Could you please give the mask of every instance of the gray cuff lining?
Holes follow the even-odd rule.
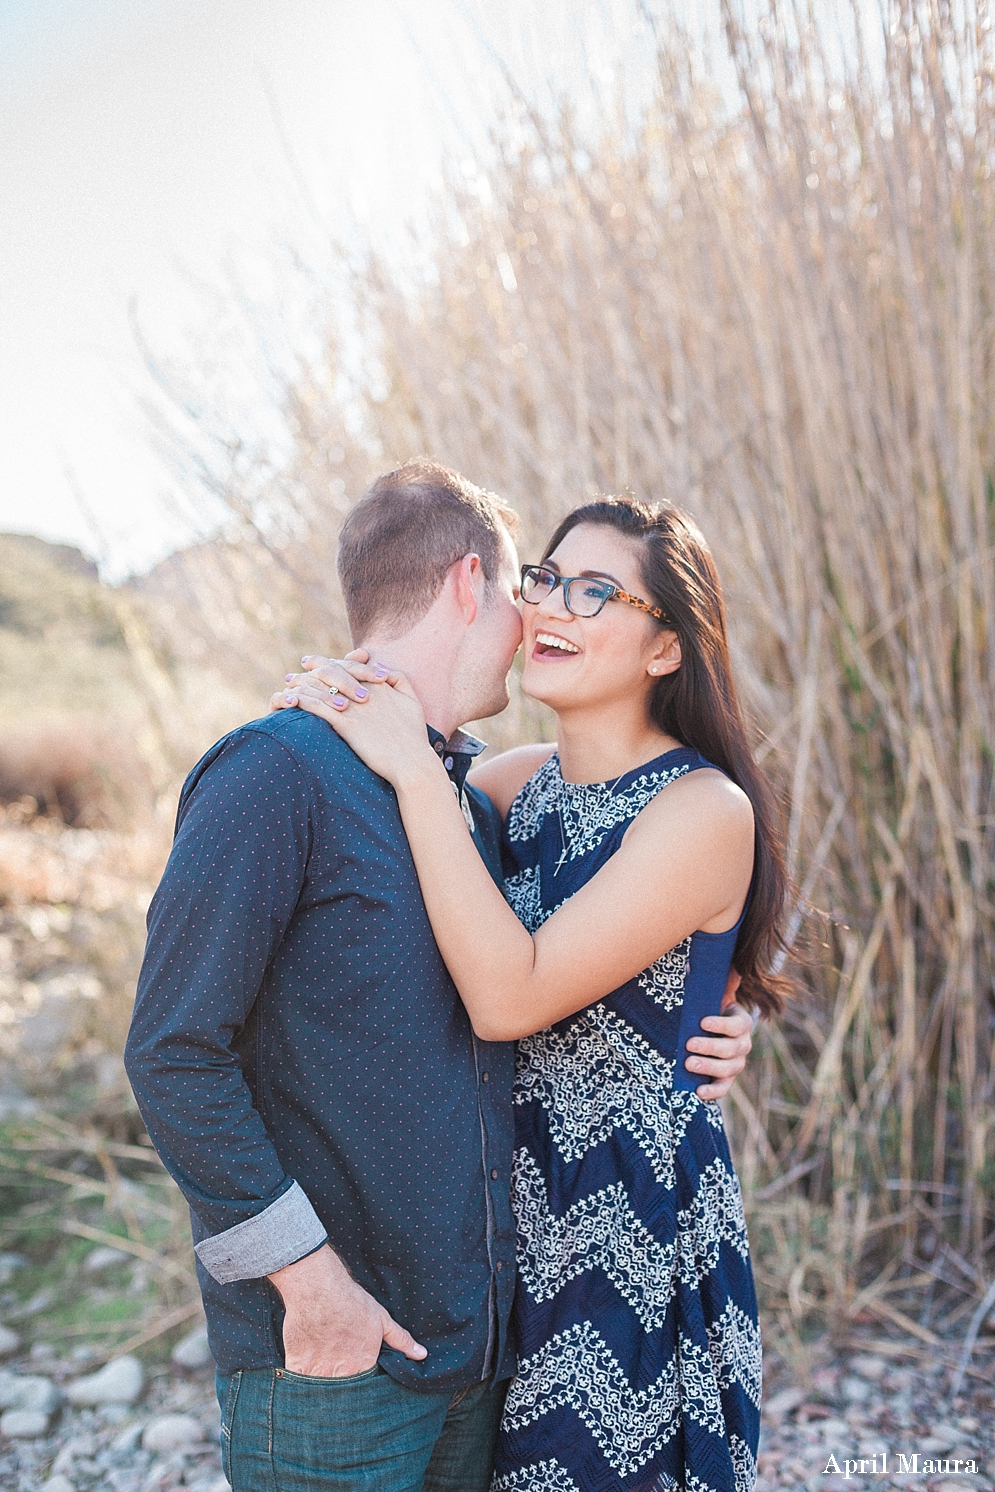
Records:
[[[196,1244],[195,1251],[201,1263],[217,1282],[225,1284],[240,1280],[261,1278],[297,1261],[327,1241],[327,1234],[304,1191],[295,1180],[288,1190],[262,1212]]]

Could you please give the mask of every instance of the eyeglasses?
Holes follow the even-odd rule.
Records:
[[[521,597],[528,604],[539,604],[543,599],[552,595],[558,586],[562,585],[564,604],[568,612],[577,617],[590,618],[598,615],[609,600],[620,600],[660,620],[666,620],[662,610],[627,592],[610,582],[584,576],[563,576],[546,566],[524,565],[521,569]]]

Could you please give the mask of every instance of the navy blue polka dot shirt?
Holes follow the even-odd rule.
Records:
[[[507,1330],[514,1284],[514,1229],[510,1208],[512,1046],[478,1042],[432,936],[394,794],[324,722],[303,711],[283,711],[240,728],[213,746],[189,775],[181,795],[174,847],[148,915],[148,941],[126,1053],[127,1069],[150,1137],[189,1203],[212,1352],[221,1372],[282,1364],[282,1302],[266,1276],[329,1241],[360,1283],[429,1349],[422,1364],[384,1347],[380,1364],[401,1383],[440,1392],[514,1371]],[[462,734],[447,743],[430,731],[463,804],[476,843],[500,883],[500,820],[487,798],[463,784],[476,744]]]

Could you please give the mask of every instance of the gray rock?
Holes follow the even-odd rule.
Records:
[[[99,1246],[86,1255],[83,1266],[87,1272],[95,1273],[100,1272],[112,1266],[128,1262],[133,1256],[126,1252],[109,1246]]]
[[[134,1403],[140,1396],[144,1387],[144,1369],[136,1357],[127,1356],[111,1360],[97,1372],[74,1381],[66,1387],[66,1396],[74,1406],[95,1406],[115,1403],[126,1404]]]
[[[806,1396],[804,1389],[797,1387],[789,1387],[779,1391],[763,1403],[762,1410],[763,1416],[772,1420],[779,1420],[800,1406],[804,1401]]]
[[[858,1355],[850,1361],[850,1371],[862,1379],[872,1382],[878,1382],[886,1372],[888,1365],[885,1359],[879,1356],[871,1355]]]
[[[12,1356],[17,1351],[21,1343],[21,1339],[18,1334],[8,1327],[0,1325],[0,1358]]]
[[[841,1386],[843,1397],[851,1403],[864,1403],[871,1397],[873,1391],[872,1386],[865,1378],[854,1376],[848,1376],[843,1379]]]
[[[130,1413],[130,1406],[123,1402],[114,1401],[98,1406],[98,1414],[103,1423],[111,1426],[123,1424],[127,1421]]]
[[[23,1409],[9,1409],[0,1416],[0,1435],[10,1438],[34,1439],[45,1435],[49,1422],[49,1415],[39,1410]]]
[[[921,1441],[917,1447],[923,1455],[930,1457],[941,1456],[950,1451],[962,1448],[966,1438],[955,1429],[944,1425],[936,1426],[932,1433]]]
[[[187,1414],[164,1414],[149,1420],[142,1437],[143,1449],[161,1454],[166,1454],[192,1446],[202,1446],[205,1437],[203,1427],[194,1416]]]
[[[60,1474],[52,1474],[42,1486],[41,1492],[75,1492],[74,1484],[64,1475]]]
[[[820,1440],[824,1442],[839,1440],[844,1444],[848,1443],[851,1433],[851,1428],[844,1420],[836,1418],[827,1418],[807,1427],[816,1431]]]
[[[182,1338],[173,1349],[171,1356],[172,1363],[181,1368],[189,1370],[197,1370],[205,1368],[212,1364],[213,1360],[208,1342],[206,1327],[199,1327]]]
[[[51,1379],[35,1375],[21,1375],[6,1371],[0,1371],[0,1410],[20,1410],[38,1412],[48,1416],[59,1406],[61,1395]]]
[[[59,1451],[51,1468],[51,1474],[56,1475],[63,1475],[71,1469],[75,1460],[91,1455],[94,1447],[93,1437],[89,1435],[74,1436],[64,1443]]]
[[[2,1252],[0,1256],[0,1285],[6,1285],[17,1270],[25,1265],[26,1261],[23,1255],[11,1252]]]
[[[117,1435],[112,1443],[112,1451],[120,1453],[131,1453],[137,1449],[141,1441],[146,1422],[139,1420],[129,1424]]]

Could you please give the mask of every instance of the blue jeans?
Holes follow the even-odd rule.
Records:
[[[221,1444],[224,1470],[234,1492],[487,1492],[491,1478],[493,1454],[507,1384],[477,1384],[455,1393],[422,1393],[398,1384],[378,1366],[364,1373],[346,1378],[310,1377],[275,1368],[239,1371],[228,1378],[218,1374],[217,1389],[221,1413]]]

